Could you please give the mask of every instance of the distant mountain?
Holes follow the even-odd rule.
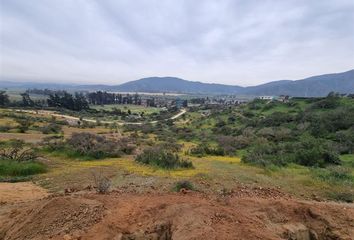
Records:
[[[0,83],[0,88],[3,89],[21,89],[21,90],[30,88],[34,88],[45,89],[45,88],[50,89],[58,89],[56,90],[63,89],[68,89],[75,88],[75,85],[71,84],[61,84],[51,83],[31,82],[20,82],[16,80],[7,79],[5,80],[1,80]]]
[[[236,93],[242,90],[243,88],[239,86],[226,85],[220,84],[214,84],[183,80],[183,79],[172,77],[150,77],[128,82],[114,87],[115,90],[126,92],[163,92],[186,93],[207,93],[211,94],[220,93],[218,94]]]
[[[244,93],[248,95],[288,95],[293,96],[312,97],[323,96],[327,95],[331,91],[342,93],[354,93],[354,69],[349,71],[341,73],[337,73],[315,76],[307,78],[301,80],[291,81],[287,80],[271,82],[266,84],[259,85],[257,86],[244,88]]]
[[[326,96],[329,92],[333,91],[343,93],[354,93],[354,69],[346,72],[340,73],[328,74],[310,77],[305,79],[293,81],[291,80],[285,80],[275,81],[256,86],[249,87],[245,87],[217,84],[211,84],[198,82],[194,82],[172,77],[165,77],[161,78],[157,77],[146,78],[126,83],[113,87],[116,91],[133,92],[169,92],[192,93],[217,94],[228,94],[251,95],[255,96],[264,95],[284,95],[308,97]]]
[[[263,95],[286,95],[304,97],[313,97],[326,96],[329,92],[333,91],[341,93],[354,93],[354,69],[349,71],[341,73],[335,73],[315,76],[299,80],[285,80],[275,81],[256,86],[244,87],[220,84],[214,84],[191,81],[173,77],[150,77],[128,82],[120,85],[77,85],[63,84],[18,82],[8,81],[0,81],[0,88],[16,89],[37,88],[60,89],[90,91],[102,90],[105,91],[129,92],[172,93],[209,94],[228,94],[256,96]]]

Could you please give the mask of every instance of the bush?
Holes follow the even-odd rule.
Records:
[[[262,120],[261,124],[266,127],[279,126],[293,121],[294,119],[294,117],[293,116],[288,114],[288,113],[279,112],[275,112],[273,113]]]
[[[135,146],[128,144],[127,139],[124,141],[120,141],[111,139],[107,139],[106,137],[95,134],[84,132],[80,133],[74,133],[71,138],[67,141],[67,145],[69,145],[69,148],[80,155],[83,156],[93,157],[94,158],[99,159],[107,157],[120,157],[124,153],[131,154],[135,147]]]
[[[104,194],[108,192],[111,185],[111,182],[109,178],[105,176],[103,176],[102,172],[92,172],[93,177],[95,186],[96,187],[96,191],[101,194]]]
[[[344,167],[340,166],[331,166],[327,168],[315,170],[315,176],[319,178],[324,181],[334,182],[345,181],[346,181],[354,183],[354,177],[351,173],[351,169],[349,168]]]
[[[3,125],[0,125],[0,132],[7,132],[12,129],[11,128],[11,127]]]
[[[37,155],[32,148],[26,147],[24,142],[23,140],[19,140],[13,139],[15,140],[11,140],[8,142],[2,142],[0,145],[0,159],[22,162],[32,161],[36,160],[38,156]]]
[[[200,157],[208,155],[224,156],[225,154],[225,153],[224,149],[220,147],[214,148],[205,143],[202,143],[198,145],[197,146],[190,149],[190,153],[191,155],[195,155]]]
[[[45,148],[50,151],[55,151],[62,150],[65,148],[65,144],[63,136],[48,136],[42,139],[41,145]]]
[[[0,160],[0,175],[3,176],[12,176],[10,177],[27,176],[46,172],[46,166],[41,163],[33,162],[17,162],[9,160]]]
[[[332,94],[330,93],[327,97],[318,101],[314,103],[313,102],[312,108],[317,109],[332,109],[337,107],[340,103],[340,97],[334,94]]]
[[[303,136],[298,142],[293,144],[293,152],[295,152],[295,162],[301,165],[308,166],[324,167],[332,164],[337,165],[342,164],[337,153],[330,149],[331,144],[327,144],[323,139],[320,139],[309,136]]]
[[[236,154],[237,146],[237,142],[235,137],[229,136],[219,136],[217,139],[218,144],[218,148],[223,150],[223,153],[231,156]]]
[[[181,191],[181,189],[189,190],[193,190],[195,189],[193,185],[190,181],[186,180],[184,180],[176,182],[174,187],[174,191],[179,192]]]
[[[16,118],[15,120],[18,124],[19,125],[18,128],[20,133],[25,133],[33,123],[33,122],[31,118]]]
[[[62,128],[61,126],[55,123],[51,123],[47,125],[40,128],[40,131],[44,134],[56,134],[61,132]]]
[[[269,142],[264,142],[266,143],[257,143],[242,157],[241,161],[245,163],[254,164],[263,167],[268,167],[274,165],[281,166],[285,166],[288,162],[292,162],[289,160],[290,156],[284,157],[283,150],[280,149],[284,146],[277,146]]]
[[[276,143],[268,142],[258,143],[252,146],[247,153],[242,157],[242,162],[254,164],[264,167],[270,166],[271,165],[284,166],[290,163],[296,163],[303,166],[324,167],[330,165],[339,165],[341,162],[337,153],[330,148],[326,141],[309,136],[300,138],[297,142]]]
[[[159,167],[168,169],[181,168],[192,168],[193,166],[191,162],[186,160],[180,159],[181,158],[177,154],[159,147],[154,147],[146,149],[144,151],[135,158],[135,161],[145,164],[147,164]]]

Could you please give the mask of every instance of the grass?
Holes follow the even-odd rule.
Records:
[[[206,156],[199,158],[200,159],[202,159],[208,161],[214,161],[228,163],[240,163],[241,161],[240,157],[223,156]],[[190,159],[198,159],[198,158],[199,157],[190,157]]]
[[[158,113],[162,110],[160,108],[150,107],[146,107],[138,105],[126,104],[125,105],[119,104],[111,104],[109,105],[102,105],[104,106],[98,105],[91,105],[90,107],[97,110],[102,110],[111,111],[115,108],[120,109],[123,111],[127,111],[129,110],[133,113],[139,113],[143,112],[146,114]]]
[[[99,169],[105,174],[113,178],[115,186],[125,187],[129,187],[131,183],[140,184],[148,179],[154,183],[159,184],[163,186],[174,181],[187,180],[193,183],[206,182],[207,186],[197,184],[199,191],[213,192],[217,191],[224,187],[230,189],[239,183],[241,183],[275,188],[280,187],[281,190],[299,197],[311,198],[315,195],[322,198],[344,201],[349,201],[353,192],[353,183],[347,180],[327,179],[326,174],[330,174],[329,170],[320,170],[292,164],[286,167],[270,167],[265,169],[245,164],[240,162],[239,157],[230,157],[208,156],[200,158],[196,157],[188,157],[195,167],[192,169],[176,169],[168,170],[135,162],[133,156],[127,156],[120,158],[108,158],[100,160],[80,161],[68,158],[62,155],[54,156],[50,154],[46,158],[50,159],[49,171],[46,173],[37,177],[42,183],[41,185],[54,191],[58,191],[68,186],[86,186],[92,183],[91,171]],[[352,159],[354,155],[345,155],[341,157],[347,159]]]
[[[65,158],[76,160],[87,161],[95,160],[96,158],[93,157],[88,155],[82,155],[79,153],[75,151],[70,149],[54,150],[54,151],[46,149],[43,149],[43,152],[52,155],[50,156]]]
[[[353,168],[353,175],[354,173],[354,154],[344,154],[346,155],[341,155],[340,158],[342,161],[344,166],[350,167]]]
[[[0,117],[0,125],[2,125],[12,127],[16,127],[18,125],[14,119],[7,117]]]
[[[0,176],[5,177],[20,177],[29,176],[37,174],[46,172],[46,167],[44,164],[35,162],[28,162],[20,163],[15,161],[7,160],[0,160]]]

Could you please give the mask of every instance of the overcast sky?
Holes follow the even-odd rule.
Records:
[[[86,83],[102,83],[117,84],[149,76],[173,76],[196,81],[221,83],[245,86],[283,79],[299,79],[313,75],[350,70],[354,68],[354,0],[253,0],[184,0],[17,0],[0,0],[0,79]]]

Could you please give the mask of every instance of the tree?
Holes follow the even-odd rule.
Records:
[[[11,160],[19,162],[33,161],[37,159],[38,157],[36,153],[34,152],[32,148],[30,148],[26,147],[24,141],[22,140],[10,140],[10,141],[7,145],[3,143],[3,144],[0,145],[0,158],[8,160]]]
[[[35,104],[33,100],[32,100],[27,92],[25,92],[21,94],[22,98],[22,105],[25,107],[31,107],[35,106]]]
[[[16,121],[19,125],[19,130],[21,133],[25,133],[33,123],[33,122],[30,118],[26,117],[28,118],[22,118],[16,119]]]
[[[6,91],[0,91],[0,106],[5,106],[9,104],[9,98],[7,94],[6,95]]]
[[[85,96],[81,93],[75,93],[75,95],[70,94],[64,91],[59,94],[59,93],[50,94],[48,99],[47,102],[49,107],[64,108],[69,109],[75,111],[80,111],[85,109],[89,109],[89,105],[87,101]]]

